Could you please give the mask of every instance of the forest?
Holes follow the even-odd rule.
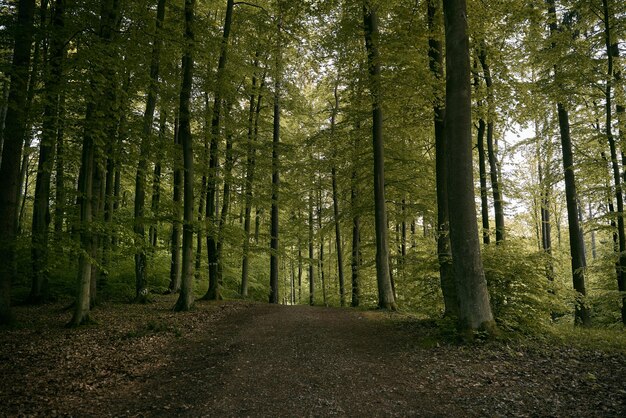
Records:
[[[247,299],[290,305],[361,306],[456,318],[461,329],[529,332],[558,323],[617,329],[626,323],[626,243],[623,183],[626,179],[626,95],[622,75],[626,22],[626,4],[616,0],[458,1],[233,1],[18,0],[1,2],[0,108],[2,156],[0,168],[0,322],[10,323],[15,305],[35,305],[71,297],[72,326],[90,323],[103,299],[147,304],[165,293],[177,294],[174,310],[185,311],[202,300]]]
[[[626,231],[624,211],[626,172],[626,2],[619,0],[0,0],[0,416],[626,416]]]

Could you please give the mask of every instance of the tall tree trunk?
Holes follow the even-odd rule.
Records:
[[[487,125],[487,147],[488,159],[490,167],[490,175],[492,186],[493,202],[495,215],[496,237],[496,244],[503,242],[505,236],[504,213],[501,187],[501,183],[499,179],[499,168],[496,157],[493,137],[494,125],[494,105],[493,84],[489,66],[487,62],[486,44],[482,40],[479,52],[479,59],[481,63],[487,89],[487,106],[488,110]]]
[[[52,22],[50,45],[50,59],[45,77],[44,109],[42,133],[41,137],[33,211],[31,247],[33,274],[31,290],[27,301],[34,303],[42,303],[48,298],[48,279],[47,275],[48,253],[48,233],[50,218],[50,187],[57,137],[59,105],[63,63],[65,52],[65,42],[61,33],[64,26],[64,16],[65,0],[56,0]]]
[[[14,48],[11,69],[11,76],[6,119],[12,122],[7,124],[4,130],[4,138],[0,171],[0,234],[2,238],[0,242],[0,324],[10,323],[13,319],[11,307],[11,289],[14,271],[17,234],[16,228],[19,186],[18,179],[27,119],[25,111],[26,91],[30,61],[30,54],[33,35],[33,25],[35,4],[35,0],[19,0],[17,20],[15,29]]]
[[[449,214],[447,193],[447,170],[446,159],[447,149],[444,131],[445,106],[442,89],[442,85],[434,91],[433,110],[434,116],[433,120],[435,137],[437,201],[437,249],[441,286],[444,299],[445,314],[449,316],[458,316],[458,302],[452,262],[452,256],[450,246],[449,223]],[[440,38],[441,28],[440,23],[439,0],[428,0],[429,54],[429,65],[431,73],[438,82],[442,82],[444,78],[444,67],[442,49]],[[415,222],[412,226],[413,235],[415,233]]]
[[[161,30],[165,16],[165,0],[159,0],[157,6],[155,29],[153,40],[151,62],[149,72],[150,77],[143,120],[139,159],[136,175],[135,190],[134,215],[135,250],[135,302],[144,303],[148,300],[148,271],[147,250],[149,246],[145,239],[145,208],[146,180],[148,168],[148,159],[150,152],[150,145],[153,141],[152,135],[153,131],[152,127],[153,123],[159,87],[160,53],[162,45]]]
[[[202,251],[202,241],[205,237],[202,235],[206,233],[206,226],[204,223],[206,203],[208,170],[210,147],[210,126],[209,119],[210,111],[209,96],[206,91],[204,94],[205,110],[203,143],[204,147],[202,153],[202,174],[201,187],[198,208],[198,223],[196,239],[195,268],[195,274],[197,279],[199,279],[200,275]]]
[[[54,222],[55,242],[60,242],[62,232],[65,218],[65,213],[67,204],[65,190],[65,154],[64,135],[65,113],[65,108],[66,92],[63,87],[59,101],[56,138],[56,150],[55,179],[55,209]]]
[[[257,83],[256,72],[259,62],[256,58],[254,62],[255,72],[252,79],[248,119],[248,135],[246,163],[246,172],[244,190],[245,201],[244,218],[244,235],[242,265],[242,269],[241,288],[240,293],[243,298],[248,298],[249,264],[249,257],[252,203],[256,153],[256,147],[255,142],[257,138],[259,117],[261,108],[262,96],[262,88],[264,84],[265,73],[263,77],[257,92]]]
[[[568,112],[563,104],[558,100],[557,108],[563,158],[563,165],[565,181],[566,204],[567,208],[570,244],[571,264],[574,290],[580,294],[575,306],[575,323],[587,326],[591,324],[590,311],[582,299],[586,296],[585,281],[585,272],[586,264],[584,248],[578,215],[577,193],[576,189],[573,156]],[[558,30],[555,4],[555,0],[547,0],[548,8],[550,35],[555,36]],[[555,79],[558,71],[558,65],[554,64]],[[557,47],[554,40],[551,48]]]
[[[232,171],[234,163],[233,156],[233,141],[231,128],[230,113],[232,104],[228,103],[225,108],[226,142],[226,150],[224,168],[224,179],[222,205],[220,213],[217,248],[217,259],[218,265],[217,276],[218,290],[223,286],[223,270],[224,266],[223,251],[225,236],[225,230],[230,208],[230,203],[231,195],[230,191],[232,180]],[[219,297],[221,300],[221,293]]]
[[[483,240],[483,244],[487,245],[490,244],[490,235],[489,212],[488,202],[487,179],[485,155],[484,142],[484,137],[486,126],[485,122],[481,117],[479,120],[479,125],[477,131],[477,147],[479,163],[480,188],[481,204],[482,234]]]
[[[269,303],[278,303],[279,299],[278,279],[279,271],[279,200],[280,178],[280,115],[281,109],[280,105],[281,91],[282,51],[280,43],[282,27],[282,17],[279,12],[277,28],[278,44],[276,50],[276,72],[274,76],[273,132],[272,149],[272,176],[271,199],[270,247],[270,284]]]
[[[161,177],[163,154],[163,149],[166,145],[167,115],[167,111],[161,107],[160,112],[159,134],[155,165],[154,166],[152,182],[151,211],[151,215],[152,219],[150,224],[149,237],[150,245],[154,248],[157,244],[157,231],[160,206],[161,184]]]
[[[446,58],[446,94],[445,135],[448,173],[447,180],[447,194],[449,207],[450,239],[452,258],[459,304],[459,327],[464,330],[489,329],[495,328],[481,257],[474,196],[471,137],[471,98],[469,44],[467,32],[466,7],[466,0],[449,0],[444,2],[444,7]]]
[[[183,182],[183,172],[182,168],[183,162],[178,113],[176,113],[174,123],[174,141],[173,186],[173,215],[171,239],[171,255],[170,278],[168,289],[169,293],[175,293],[179,292],[181,284],[181,255],[180,251],[182,222],[181,221],[181,209]]]
[[[193,226],[194,218],[194,169],[192,139],[190,121],[191,117],[190,112],[191,93],[193,80],[194,31],[194,22],[195,0],[185,0],[185,31],[184,38],[185,42],[182,63],[182,81],[180,94],[179,117],[179,135],[183,150],[184,181],[183,215],[182,269],[181,286],[179,297],[175,306],[176,311],[186,311],[190,309],[194,301],[193,286],[193,240],[194,230]]]
[[[369,0],[365,0],[363,9],[365,36],[368,64],[372,111],[372,131],[374,162],[374,189],[376,244],[376,260],[378,295],[378,308],[395,310],[397,309],[390,278],[389,259],[389,251],[387,235],[387,217],[385,204],[383,119],[381,89],[381,69],[380,56],[378,50],[378,41],[379,37],[377,12]]]
[[[88,102],[85,120],[85,128],[81,161],[81,170],[79,176],[78,205],[80,210],[79,223],[81,242],[81,252],[79,257],[78,292],[74,313],[69,325],[78,326],[89,322],[90,308],[95,300],[96,269],[93,260],[97,259],[98,241],[92,225],[93,219],[101,213],[102,195],[102,179],[104,174],[101,169],[104,151],[101,144],[107,142],[99,137],[110,133],[110,124],[116,120],[114,113],[117,98],[114,71],[102,58],[108,55],[119,22],[120,0],[101,0],[99,37],[98,46],[101,50],[101,54],[96,61],[90,84],[91,97],[99,99]]]
[[[603,0],[603,19],[605,39],[605,44],[607,51],[607,78],[605,91],[606,135],[609,142],[615,189],[615,195],[618,215],[617,220],[618,249],[619,251],[617,265],[618,265],[617,274],[618,289],[621,293],[626,291],[626,237],[624,221],[624,215],[623,194],[621,182],[621,174],[617,158],[616,143],[612,130],[613,119],[612,118],[612,105],[611,94],[613,82],[620,81],[619,71],[614,68],[614,58],[619,56],[619,48],[617,42],[613,38],[611,31],[611,19],[612,15],[609,5],[609,0]],[[626,326],[626,295],[622,295],[622,300],[621,315],[622,323]]]
[[[209,171],[208,182],[206,216],[208,220],[207,241],[207,250],[209,281],[209,287],[203,299],[208,300],[217,300],[221,298],[218,280],[218,258],[217,245],[219,230],[216,215],[216,196],[218,179],[217,175],[218,165],[218,151],[220,132],[220,122],[222,102],[222,87],[225,81],[224,75],[228,57],[227,53],[233,13],[234,0],[227,0],[226,13],[224,23],[217,71],[215,93],[211,124],[211,139],[209,159]]]
[[[335,228],[335,232],[337,256],[337,263],[339,284],[340,302],[340,306],[345,306],[346,300],[344,279],[343,266],[343,261],[341,239],[341,230],[339,216],[339,209],[337,185],[337,177],[335,164],[334,163],[331,169],[332,185],[333,209]],[[334,105],[331,117],[331,139],[334,143],[334,135],[339,104],[338,91],[338,79],[334,88]]]
[[[545,169],[542,164],[543,158],[540,145],[538,145],[537,153],[538,165],[538,175],[540,195],[541,248],[548,256],[546,268],[546,273],[547,277],[550,282],[554,281],[555,276],[553,260],[551,259],[552,251],[550,208],[552,190],[550,168],[549,164],[552,156],[548,149],[548,154],[545,159],[547,162]],[[536,126],[535,135],[538,139],[541,135]],[[546,142],[549,144],[549,140]]]
[[[314,238],[313,211],[313,192],[310,188],[308,199],[308,207],[309,211],[308,216],[308,247],[309,265],[308,269],[309,287],[309,305],[313,306],[315,302],[314,268]]]
[[[359,277],[361,261],[360,256],[360,215],[358,207],[359,196],[358,183],[358,165],[356,155],[358,151],[358,135],[354,136],[354,155],[352,164],[351,185],[351,206],[352,228],[351,272],[351,282],[352,286],[351,299],[351,307],[358,307],[360,303],[360,282]],[[357,131],[361,128],[357,122]]]
[[[22,203],[17,207],[17,215],[16,231],[19,236],[22,232],[24,211],[28,192],[28,182],[30,175],[29,169],[32,161],[32,157],[31,144],[34,137],[32,133],[33,129],[33,114],[32,110],[36,91],[41,78],[43,78],[40,72],[40,65],[43,64],[43,73],[47,68],[47,43],[42,30],[36,30],[34,33],[34,42],[32,62],[27,88],[25,108],[26,121],[22,161],[20,166],[19,183],[16,199]],[[47,16],[48,0],[42,0],[39,9],[39,27],[43,28],[47,26]]]
[[[302,254],[302,250],[300,236],[298,239],[298,281],[297,298],[297,302],[299,303],[301,302],[302,292],[302,277],[303,271]]]
[[[322,298],[324,306],[327,306],[326,279],[324,269],[324,237],[323,230],[322,207],[322,194],[321,173],[319,176],[319,187],[317,193],[317,216],[319,236],[319,248],[318,271],[320,278],[322,290]]]
[[[1,156],[3,148],[4,140],[4,132],[6,125],[6,117],[8,109],[8,101],[10,81],[7,77],[3,83],[2,96],[2,100],[0,110],[0,167],[2,162]]]

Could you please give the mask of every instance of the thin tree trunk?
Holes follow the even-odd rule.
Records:
[[[332,185],[333,209],[334,216],[337,259],[337,267],[339,283],[340,302],[340,306],[345,306],[346,300],[344,279],[342,250],[341,241],[341,230],[339,216],[339,209],[337,185],[337,179],[336,168],[334,162],[331,169]],[[335,141],[334,134],[336,123],[336,118],[339,106],[338,89],[338,79],[334,88],[334,105],[331,117],[331,140]]]
[[[194,176],[192,138],[190,122],[191,117],[190,112],[191,93],[193,80],[194,28],[194,18],[195,0],[185,0],[185,44],[182,62],[182,81],[180,94],[179,117],[179,135],[183,150],[184,181],[183,220],[182,266],[180,295],[175,306],[175,311],[186,311],[190,309],[194,301],[193,286],[193,238],[194,230],[193,226],[194,216]]]
[[[6,125],[6,117],[8,109],[8,103],[10,80],[6,78],[3,83],[2,97],[2,101],[0,111],[0,167],[1,165],[1,156],[3,148],[4,140],[4,132]]]
[[[446,155],[447,151],[446,140],[444,133],[445,104],[442,90],[443,86],[434,91],[433,119],[435,136],[437,201],[437,249],[441,286],[444,300],[445,314],[449,316],[458,316],[458,302],[452,262],[452,256],[450,247],[449,222],[447,172]],[[444,78],[444,68],[442,46],[440,39],[440,20],[439,3],[434,0],[428,0],[429,49],[429,66],[432,75],[441,83]],[[412,222],[412,233],[415,237],[415,222]]]
[[[299,237],[298,240],[298,279],[297,302],[299,303],[301,302],[302,292],[302,277],[303,273],[302,252],[301,241]]]
[[[32,284],[28,301],[32,303],[42,303],[48,298],[48,277],[47,273],[48,255],[48,232],[50,220],[50,185],[54,161],[55,145],[57,138],[60,92],[62,73],[62,66],[65,53],[64,42],[60,33],[64,26],[64,16],[65,0],[56,0],[52,22],[52,34],[50,42],[51,53],[47,73],[45,77],[45,90],[43,123],[39,154],[33,210],[31,245],[32,265],[33,271]]]
[[[309,284],[309,305],[313,306],[315,302],[314,268],[314,235],[313,231],[314,227],[313,222],[313,191],[309,189],[308,203],[308,207],[309,211],[308,216],[308,246],[309,266],[308,270]]]
[[[603,18],[605,38],[605,44],[607,51],[607,79],[605,93],[606,115],[606,133],[610,148],[612,164],[618,215],[617,220],[618,247],[619,253],[617,262],[618,266],[617,275],[618,289],[621,293],[626,291],[626,237],[624,221],[623,193],[621,182],[621,174],[617,159],[616,143],[612,130],[613,119],[612,118],[612,112],[611,93],[613,82],[620,82],[620,71],[614,68],[614,58],[619,57],[619,48],[617,42],[612,39],[611,26],[611,13],[609,5],[609,0],[603,0]],[[623,325],[626,325],[626,293],[622,297],[621,317]]]
[[[477,133],[477,147],[479,162],[480,189],[481,201],[482,234],[483,240],[483,244],[487,245],[490,244],[490,234],[489,213],[488,200],[487,181],[486,166],[484,144],[484,137],[486,126],[485,121],[480,117]]]
[[[563,158],[563,165],[565,181],[565,189],[570,242],[571,266],[574,290],[580,294],[575,309],[575,324],[590,325],[590,311],[582,299],[586,296],[585,281],[585,274],[586,262],[578,215],[577,194],[575,180],[572,146],[568,112],[562,103],[558,100],[557,108]],[[550,32],[551,36],[555,36],[558,30],[556,15],[555,0],[547,0]],[[558,67],[554,64],[555,80]],[[557,47],[553,40],[552,48]]]
[[[149,72],[150,78],[144,114],[138,166],[136,173],[134,211],[135,255],[135,302],[144,303],[148,300],[148,271],[147,250],[149,246],[145,239],[145,208],[146,180],[148,168],[148,159],[150,152],[150,145],[153,141],[152,137],[154,117],[159,87],[160,57],[162,42],[160,33],[165,16],[165,0],[158,0],[155,28],[153,40],[151,62]]]
[[[64,135],[65,113],[65,105],[66,93],[64,87],[59,100],[57,129],[56,136],[55,192],[55,211],[54,220],[55,242],[60,242],[64,224],[66,207],[65,180],[65,154]]]
[[[252,203],[256,156],[256,147],[255,143],[258,133],[258,127],[262,98],[262,90],[264,83],[265,73],[263,76],[257,93],[257,85],[256,72],[252,79],[252,91],[250,95],[248,123],[248,136],[246,166],[246,173],[244,191],[245,199],[244,222],[244,234],[242,265],[241,294],[243,298],[248,298],[249,264],[249,253],[250,241],[251,219]],[[258,60],[254,60],[255,72],[258,68]]]
[[[203,298],[205,300],[218,300],[221,298],[218,279],[218,256],[217,245],[219,230],[216,214],[216,197],[218,177],[217,178],[218,164],[218,151],[220,132],[220,122],[222,102],[222,86],[225,81],[224,76],[228,55],[228,45],[232,21],[234,0],[227,0],[226,12],[220,49],[220,53],[217,70],[215,94],[214,101],[211,124],[211,139],[209,159],[209,171],[208,182],[206,216],[208,220],[207,241],[207,250],[209,281],[209,286],[207,292]]]
[[[205,211],[206,206],[207,184],[208,171],[210,147],[210,127],[208,115],[210,114],[209,96],[207,92],[204,93],[205,111],[205,115],[204,120],[205,124],[204,129],[205,131],[203,137],[204,146],[202,154],[202,174],[201,187],[198,208],[198,223],[196,239],[195,268],[195,272],[196,278],[200,279],[200,275],[202,252],[202,240],[205,238],[202,233],[206,234],[206,225],[204,225]]]
[[[376,10],[369,0],[365,0],[363,10],[366,47],[367,51],[370,89],[371,96],[372,116],[373,123],[372,132],[374,159],[374,189],[376,244],[376,260],[378,295],[378,306],[382,309],[397,310],[391,283],[389,264],[389,249],[387,237],[387,220],[385,196],[383,121],[381,90],[381,66],[377,43],[379,38],[378,21]]]
[[[355,134],[354,143],[354,150],[355,156],[352,163],[351,186],[352,243],[351,260],[351,282],[352,286],[351,299],[351,307],[358,307],[360,303],[360,282],[359,277],[361,261],[360,256],[360,215],[358,207],[359,194],[358,185],[358,165],[356,155],[358,151],[358,136]],[[357,131],[361,128],[357,122],[357,124]]]
[[[181,225],[181,209],[183,182],[182,158],[182,150],[179,132],[179,117],[176,113],[174,124],[174,144],[173,197],[173,215],[171,239],[171,256],[170,279],[168,291],[171,293],[175,293],[179,292],[181,284],[181,255],[180,251],[182,223]]]
[[[279,250],[279,200],[280,178],[280,115],[281,109],[280,105],[281,73],[282,50],[279,45],[277,49],[276,66],[276,70],[274,86],[274,104],[273,127],[272,154],[272,176],[271,199],[270,249],[270,286],[269,303],[278,303],[279,299],[278,292],[278,278],[279,270],[278,266]],[[282,17],[279,15],[278,28],[278,40],[281,36],[282,24]]]
[[[166,145],[167,115],[166,109],[160,108],[160,120],[157,156],[154,167],[152,183],[151,210],[152,219],[150,224],[149,237],[150,245],[154,248],[157,244],[157,231],[160,205],[161,185],[161,177],[163,153],[163,149]]]
[[[230,191],[232,180],[232,171],[234,163],[233,158],[233,141],[229,118],[231,105],[227,104],[225,108],[226,130],[226,151],[224,169],[224,179],[222,205],[220,216],[217,247],[217,259],[218,265],[217,276],[218,288],[223,287],[223,251],[225,236],[225,230],[229,212],[231,195]],[[219,296],[221,300],[221,293]]]
[[[493,202],[495,215],[496,237],[496,245],[504,241],[505,233],[504,217],[503,202],[501,188],[501,183],[499,179],[499,169],[495,153],[493,136],[494,126],[494,107],[493,84],[489,66],[487,62],[486,44],[482,40],[479,52],[479,59],[481,63],[487,89],[487,105],[488,109],[487,128],[487,147],[488,159],[490,167],[490,175],[492,186]]]
[[[92,221],[101,213],[102,195],[103,191],[102,184],[103,172],[99,167],[104,154],[100,144],[102,140],[98,137],[103,135],[102,126],[106,127],[115,119],[112,113],[115,107],[116,97],[115,78],[111,68],[107,67],[107,63],[99,60],[92,76],[91,83],[92,97],[100,99],[88,103],[85,121],[85,132],[83,140],[78,196],[80,214],[79,219],[81,242],[81,251],[79,259],[79,273],[78,280],[79,288],[74,313],[69,325],[78,326],[89,322],[90,307],[95,303],[95,266],[93,262],[98,256],[97,252],[98,246],[97,237],[93,230]],[[103,56],[115,35],[115,30],[119,22],[120,1],[116,0],[102,0],[98,46],[102,48]],[[96,74],[105,74],[105,77],[100,77]]]
[[[445,135],[448,173],[447,180],[447,194],[449,206],[450,237],[451,251],[459,304],[459,327],[464,330],[489,329],[495,328],[481,257],[474,196],[471,136],[471,99],[469,41],[467,33],[466,6],[465,0],[449,0],[444,2],[444,13],[446,40],[446,98]]]
[[[320,174],[320,182],[318,190],[317,203],[317,216],[319,236],[319,248],[318,271],[321,282],[323,301],[324,306],[327,306],[327,298],[325,281],[324,262],[324,236],[322,230],[323,226],[322,213],[322,204],[321,193],[322,189],[321,178]]]

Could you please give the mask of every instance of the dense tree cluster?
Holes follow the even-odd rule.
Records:
[[[541,0],[527,1],[429,0],[237,1],[153,0],[0,0],[0,235],[0,323],[11,322],[11,303],[42,303],[65,293],[75,295],[73,326],[86,323],[102,295],[123,294],[142,304],[159,292],[180,293],[176,310],[189,310],[198,296],[206,300],[239,297],[280,302],[401,308],[457,318],[461,328],[473,330],[534,326],[564,317],[583,325],[626,323],[626,240],[622,183],[626,182],[626,97],[622,75],[626,22],[626,5],[616,0]]]

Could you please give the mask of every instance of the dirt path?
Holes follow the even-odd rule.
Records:
[[[356,416],[481,416],[490,415],[527,416],[618,416],[626,410],[626,393],[618,391],[626,380],[624,358],[589,358],[589,364],[578,352],[534,353],[448,346],[420,348],[429,345],[427,330],[390,322],[378,313],[301,306],[289,307],[260,304],[230,314],[209,337],[182,349],[176,364],[158,371],[139,391],[143,396],[135,405],[130,398],[121,398],[119,404],[135,406],[118,412],[133,415],[146,412],[145,405],[162,406],[149,412],[154,415],[217,416]]]
[[[153,324],[150,332],[129,335],[111,325],[70,335],[77,345],[67,345],[60,354],[45,354],[35,334],[27,334],[34,340],[16,343],[13,347],[18,353],[41,357],[48,366],[45,374],[24,360],[18,369],[0,367],[9,380],[23,374],[25,386],[0,382],[1,416],[25,415],[120,416],[249,416],[253,417],[312,416],[576,416],[626,416],[626,359],[625,355],[583,351],[565,347],[509,346],[502,344],[485,347],[460,347],[436,342],[434,329],[427,324],[401,320],[390,320],[385,313],[302,306],[289,307],[260,304],[225,303],[205,306],[202,311],[182,315],[161,311],[162,332]],[[68,350],[83,350],[87,341],[94,342],[83,360],[71,359],[74,369],[62,362]],[[46,343],[56,346],[70,340],[66,331],[54,330],[44,335]],[[20,361],[14,353],[0,350],[1,360]],[[137,314],[136,318],[148,317],[149,310]],[[125,317],[135,318],[131,306]],[[53,395],[41,397],[42,388]]]

